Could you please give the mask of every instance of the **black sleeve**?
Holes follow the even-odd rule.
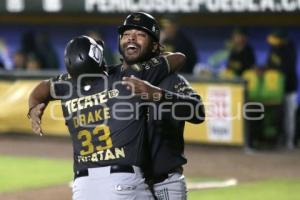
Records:
[[[188,82],[183,76],[177,75],[176,79],[172,85],[173,89],[173,91],[165,90],[163,90],[163,98],[162,96],[161,102],[171,102],[174,109],[175,116],[178,117],[186,119],[185,121],[187,121],[193,123],[200,123],[204,121],[205,117],[205,112],[203,103],[201,98],[200,95],[195,92],[192,88]]]
[[[141,64],[142,70],[141,79],[147,81],[152,84],[154,85],[158,85],[170,72],[170,69],[169,64],[167,60],[164,56],[159,56],[157,57],[151,58],[151,59]]]
[[[59,75],[50,79],[50,91],[52,99],[57,100],[61,100],[65,98],[67,98],[71,95],[72,87],[72,86],[69,80],[70,78],[69,74],[62,74],[60,75]]]

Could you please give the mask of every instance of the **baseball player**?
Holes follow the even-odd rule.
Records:
[[[169,109],[169,112],[162,111],[162,118],[158,120],[157,111],[159,114],[160,110],[155,110],[149,105],[148,136],[147,144],[151,155],[146,169],[148,176],[148,182],[152,185],[157,199],[162,200],[166,200],[170,199],[175,200],[187,199],[187,191],[182,165],[186,164],[187,160],[184,156],[184,141],[183,136],[185,121],[193,123],[199,123],[203,122],[205,117],[204,108],[200,95],[195,92],[187,81],[183,76],[173,73],[164,79],[158,86],[160,88],[155,88],[143,81],[136,78],[128,81],[134,88],[139,90],[142,93],[147,93],[151,90],[153,94],[160,92],[155,89],[163,89],[163,100],[160,102],[164,102],[166,106],[161,109]],[[172,109],[175,109],[172,116]]]
[[[147,52],[152,54],[156,44],[148,33],[139,29],[125,30],[120,39],[120,47],[124,55],[124,61],[122,67],[112,67],[107,75],[102,68],[97,67],[102,63],[99,58],[102,50],[91,38],[85,37],[76,38],[68,44],[65,53],[65,61],[69,74],[60,76],[53,80],[40,83],[30,96],[29,105],[31,109],[29,113],[32,119],[32,127],[35,132],[41,132],[40,119],[47,101],[54,97],[61,100],[63,112],[73,142],[74,158],[74,169],[75,179],[73,189],[73,199],[99,199],[99,193],[102,199],[150,199],[151,195],[146,187],[140,167],[143,163],[143,146],[146,124],[144,110],[140,109],[131,113],[138,113],[139,120],[133,117],[129,117],[130,113],[120,113],[125,120],[117,120],[112,110],[118,105],[122,109],[126,109],[128,105],[134,105],[140,102],[140,98],[117,98],[131,95],[129,91],[121,84],[113,88],[113,83],[120,81],[125,77],[125,81],[133,79],[131,75],[135,76],[153,83],[157,83],[169,73],[169,64],[174,63],[171,56],[167,57],[155,57],[145,63],[132,65],[142,60],[141,56],[147,57]],[[80,79],[79,75],[88,67],[88,73],[97,74],[102,73],[102,79],[96,78],[85,80],[79,84],[74,84]],[[49,96],[50,88],[55,95]],[[107,76],[107,87],[103,84]],[[176,57],[185,58],[177,53]]]
[[[147,141],[151,156],[150,162],[145,166],[151,166],[150,180],[153,184],[156,197],[160,199],[186,199],[186,189],[184,177],[182,174],[182,165],[186,163],[186,159],[183,155],[184,143],[183,136],[184,124],[186,120],[193,123],[200,123],[204,121],[204,108],[200,96],[193,90],[188,82],[183,77],[176,74],[172,74],[160,83],[159,88],[152,87],[150,84],[137,78],[132,78],[131,80],[127,80],[133,87],[133,88],[141,93],[159,93],[162,88],[167,90],[162,90],[163,96],[160,102],[176,104],[177,102],[181,103],[181,106],[175,106],[175,117],[180,117],[180,120],[172,118],[174,117],[169,114],[164,113],[162,120],[154,120],[154,111],[150,108],[148,127],[149,136],[149,140]],[[138,19],[145,13],[133,13],[127,17],[127,28],[135,28],[141,26]],[[159,41],[159,35],[157,35],[157,41]]]

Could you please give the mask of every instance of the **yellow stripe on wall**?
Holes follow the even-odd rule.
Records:
[[[28,107],[28,98],[31,91],[34,87],[40,80],[36,81],[28,80],[19,80],[15,81],[0,81],[0,108],[0,133],[16,132],[21,133],[32,133],[30,121],[27,117]],[[56,101],[49,104],[44,114],[42,121],[42,127],[45,134],[56,135],[67,135],[68,133],[64,120],[59,120],[53,119],[53,116],[62,118],[62,113],[60,105],[60,102]]]

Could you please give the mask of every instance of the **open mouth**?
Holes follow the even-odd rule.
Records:
[[[137,45],[133,44],[129,44],[128,46],[127,44],[126,51],[129,53],[127,54],[132,54],[137,52],[138,48]]]

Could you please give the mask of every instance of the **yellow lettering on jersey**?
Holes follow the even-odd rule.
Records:
[[[106,103],[107,101],[107,97],[106,99],[107,94],[107,90],[104,91],[100,93],[98,93],[99,97],[99,101],[101,105],[101,103]]]
[[[75,128],[79,127],[79,122],[78,124],[79,121],[77,117],[73,117],[73,123]]]
[[[121,158],[119,157],[125,158],[125,155],[124,148],[115,148],[115,157],[117,158]]]
[[[80,97],[78,100],[78,104],[77,102],[78,106],[78,110],[81,110],[85,107],[82,106],[82,102],[84,99],[84,97]]]
[[[119,91],[116,89],[112,90],[108,90],[110,91],[105,90],[99,93],[97,93],[92,95],[76,98],[70,100],[65,102],[64,106],[67,108],[69,114],[73,112],[95,106],[106,103],[108,100],[109,99],[116,97],[119,95]]]
[[[79,125],[82,126],[86,124],[86,118],[84,114],[80,114],[79,117]]]
[[[82,163],[91,162],[99,162],[103,160],[113,160],[117,159],[124,158],[126,157],[125,152],[123,147],[119,148],[113,148],[105,150],[103,150],[93,153],[92,154],[83,156],[81,155],[77,157],[79,163],[84,162]]]
[[[71,110],[72,112],[76,112],[77,110],[76,104],[77,100],[78,99],[74,99],[72,100],[71,101]]]
[[[67,106],[68,113],[71,113],[71,105],[70,107],[71,101],[67,101],[65,104],[66,108]]]
[[[103,160],[103,151],[98,151],[97,154],[99,156],[99,160]]]
[[[104,160],[116,159],[114,155],[110,150],[111,149],[107,149],[106,151]]]
[[[93,116],[92,112],[89,112],[88,115],[88,119],[87,124],[92,123],[95,121]]]
[[[101,121],[102,120],[111,118],[110,117],[110,108],[108,107],[104,107],[106,108],[96,110],[93,112],[91,111],[86,114],[81,114],[72,118],[73,120],[73,124],[75,128],[78,128],[80,126],[84,126],[88,124],[90,124]]]
[[[102,116],[101,118],[100,112],[103,110],[101,109],[99,109],[95,111],[95,121],[97,121],[102,120]]]
[[[92,107],[93,106],[92,97],[91,96],[87,96],[85,99],[84,109],[88,107]]]
[[[82,156],[79,156],[77,157],[78,163],[82,162]]]
[[[94,101],[94,105],[99,105],[98,99],[96,95],[91,95],[91,97]]]
[[[93,153],[92,156],[91,161],[94,162],[98,162],[99,161],[97,155],[97,153]]]
[[[117,97],[119,95],[119,91],[116,89],[108,91],[108,94],[109,98]]]
[[[104,119],[109,119],[110,118],[109,107],[105,107],[103,110],[104,112],[103,117],[104,115]]]

